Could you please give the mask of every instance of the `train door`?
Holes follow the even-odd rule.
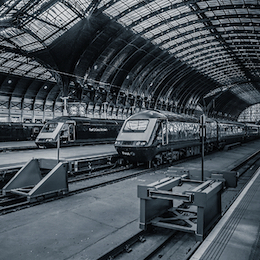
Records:
[[[168,130],[167,121],[163,121],[161,122],[162,136],[162,145],[167,145],[168,143]]]
[[[156,145],[167,145],[168,143],[168,130],[167,121],[165,120],[162,121],[158,120],[156,124],[154,133],[153,142]]]
[[[60,134],[60,138],[61,142],[65,143],[70,142],[74,142],[75,140],[75,122],[73,121],[66,121],[68,122],[64,123],[61,129]]]
[[[75,129],[75,124],[76,124],[73,120],[72,122],[68,122],[68,133],[69,133],[68,137],[68,141],[73,142],[74,142],[76,138]]]

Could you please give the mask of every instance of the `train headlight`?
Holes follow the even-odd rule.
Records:
[[[137,141],[135,145],[138,146],[145,146],[147,144],[146,141]]]

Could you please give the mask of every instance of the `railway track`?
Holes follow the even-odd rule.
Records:
[[[84,160],[84,164],[78,172],[72,173],[68,181],[69,187],[69,193],[65,195],[58,194],[59,196],[50,198],[42,196],[37,199],[37,201],[31,202],[27,201],[25,197],[13,196],[11,200],[7,195],[6,199],[2,194],[0,200],[0,215],[5,214],[25,208],[33,206],[58,199],[94,189],[108,185],[138,176],[144,174],[154,171],[155,168],[146,168],[142,165],[135,168],[131,165],[115,165],[118,163],[111,164],[99,165],[95,162],[95,158],[91,158],[90,161],[93,163],[88,163],[88,161]],[[235,167],[233,170],[238,171],[240,176],[254,165],[254,164],[260,157],[260,150],[254,154]],[[156,167],[156,170],[163,169],[167,168],[169,165],[165,164]],[[172,165],[180,163],[188,160],[192,158],[184,158],[186,159],[176,161],[170,165]],[[98,157],[97,160],[101,161],[105,160],[105,157]],[[224,206],[228,209],[228,204]],[[76,183],[75,188],[72,184]],[[88,184],[86,185],[85,181],[87,181]],[[107,156],[111,158],[111,155]],[[80,185],[78,183],[82,183]]]
[[[133,178],[137,176],[158,170],[167,168],[170,165],[165,164],[158,166],[155,168],[146,168],[146,166],[139,164],[138,166],[134,166],[130,164],[122,165],[116,161],[113,163],[111,163],[111,155],[106,156],[100,156],[96,158],[90,158],[89,161],[85,159],[81,161],[81,166],[77,170],[70,173],[68,181],[69,191],[66,195],[57,193],[57,197],[50,197],[41,196],[37,198],[37,201],[31,201],[33,202],[26,201],[26,197],[14,197],[13,203],[6,206],[0,206],[0,215],[6,214],[29,207],[30,207],[65,197],[70,196],[108,185],[118,182]],[[189,160],[190,158],[184,158],[184,159],[176,161],[171,164],[172,165]],[[96,162],[103,162],[108,160],[108,164],[100,165]]]
[[[26,199],[25,197],[16,196],[12,195],[8,195],[8,196],[1,195],[0,198],[0,215],[8,213],[30,206],[30,204]]]

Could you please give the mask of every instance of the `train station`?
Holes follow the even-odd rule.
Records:
[[[258,1],[240,0],[187,0],[67,0],[61,1],[51,0],[31,1],[5,0],[0,3],[0,221],[1,259],[88,260],[120,259],[125,260],[167,259],[182,260],[260,260],[260,205],[258,201],[260,194],[260,48],[260,6]]]

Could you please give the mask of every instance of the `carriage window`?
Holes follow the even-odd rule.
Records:
[[[59,123],[48,123],[43,127],[42,132],[46,132],[44,133],[49,132],[53,132],[56,128],[58,124]]]
[[[133,120],[127,121],[123,130],[126,132],[144,132],[146,129],[148,125],[149,121],[149,120],[144,119],[146,120]]]

